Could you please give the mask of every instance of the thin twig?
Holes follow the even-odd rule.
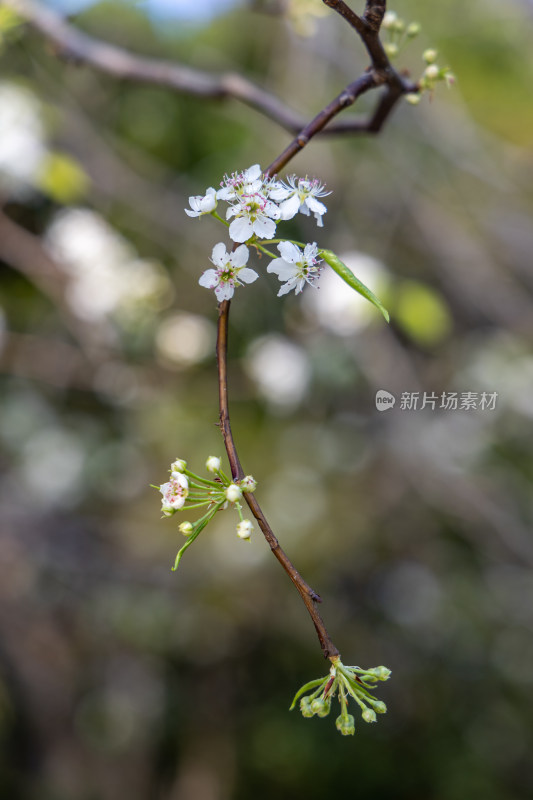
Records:
[[[296,569],[285,552],[280,545],[257,501],[253,493],[245,493],[244,497],[252,513],[264,535],[273,553],[291,579],[301,596],[315,627],[325,658],[333,658],[339,655],[339,651],[332,642],[317,608],[317,604],[321,602],[320,596],[309,586]],[[219,306],[219,318],[217,344],[217,354],[219,385],[220,415],[220,424],[231,468],[233,480],[243,479],[244,473],[236,449],[231,430],[227,394],[227,356],[229,301],[222,301]]]

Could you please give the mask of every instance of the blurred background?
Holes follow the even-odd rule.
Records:
[[[160,497],[148,484],[165,482],[169,463],[179,456],[200,472],[207,456],[224,453],[216,423],[215,297],[196,283],[222,231],[215,221],[187,219],[188,197],[218,184],[224,173],[273,160],[291,138],[280,127],[236,101],[209,101],[115,80],[84,66],[63,62],[41,35],[14,20],[1,5],[0,152],[1,535],[0,542],[0,795],[15,800],[321,798],[330,793],[402,800],[525,799],[533,794],[532,739],[533,627],[532,522],[533,312],[532,3],[517,0],[432,3],[399,0],[393,9],[424,31],[397,59],[417,80],[424,67],[420,53],[430,45],[459,78],[453,91],[442,87],[416,107],[401,103],[379,137],[318,138],[290,164],[290,172],[319,176],[332,189],[324,229],[301,215],[288,226],[294,237],[333,249],[379,294],[391,312],[391,324],[325,271],[320,290],[277,300],[278,281],[272,274],[235,295],[230,332],[230,402],[234,432],[245,469],[259,480],[258,498],[289,556],[325,600],[321,611],[346,664],[390,666],[393,678],[379,692],[390,712],[370,727],[356,715],[356,736],[343,738],[335,731],[334,718],[306,720],[287,709],[297,687],[327,670],[304,606],[257,530],[249,545],[236,538],[234,514],[221,514],[186,554],[178,573],[169,571],[182,540],[175,519],[160,520]],[[346,24],[314,0],[89,2],[52,2],[82,30],[137,52],[216,72],[239,70],[309,118],[366,67],[365,53]],[[494,408],[442,409],[440,397],[496,393]],[[396,396],[394,409],[377,411],[375,397],[380,389]],[[419,392],[418,408],[402,408],[401,395]],[[364,98],[358,111],[371,110],[376,94]],[[439,399],[422,409],[424,392]]]

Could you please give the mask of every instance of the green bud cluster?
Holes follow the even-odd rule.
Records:
[[[339,700],[341,712],[336,721],[336,727],[342,735],[353,735],[355,731],[354,717],[348,713],[348,702],[350,698],[355,701],[361,710],[361,718],[368,723],[376,722],[378,714],[385,713],[387,709],[385,703],[375,698],[372,692],[379,681],[386,681],[390,677],[391,671],[383,666],[367,669],[345,666],[338,658],[333,661],[329,674],[309,682],[300,688],[294,697],[290,710],[294,709],[298,700],[301,713],[306,719],[315,716],[324,717],[329,714],[333,700],[336,696]]]
[[[240,539],[249,540],[253,527],[251,521],[244,519],[240,501],[244,493],[255,491],[257,484],[253,476],[248,475],[239,481],[233,481],[221,470],[221,458],[210,455],[206,462],[206,470],[212,474],[212,478],[205,478],[189,470],[186,461],[178,458],[170,465],[170,481],[160,486],[151,486],[163,494],[162,509],[165,517],[172,516],[179,511],[205,507],[205,513],[194,522],[187,520],[180,523],[179,531],[188,538],[178,552],[172,570],[176,571],[183,555],[219,510],[224,509],[230,506],[236,510],[240,521],[237,527],[237,534]]]
[[[383,45],[387,56],[391,59],[395,58],[409,41],[418,36],[421,31],[421,25],[417,22],[408,23],[394,11],[387,11],[384,16],[381,28],[384,40]]]

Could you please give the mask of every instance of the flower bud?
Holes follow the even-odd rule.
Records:
[[[396,12],[392,11],[387,11],[384,15],[382,23],[382,27],[387,30],[393,28],[398,18]]]
[[[245,519],[240,522],[237,526],[237,536],[244,540],[249,540],[253,530],[253,526],[251,520]]]
[[[173,515],[177,509],[174,507],[164,502],[162,502],[162,512],[164,515],[169,517]]]
[[[303,697],[300,701],[300,711],[304,717],[309,718],[313,716],[315,712],[312,710],[311,705],[312,705],[309,697]]]
[[[186,469],[187,463],[185,460],[180,459],[176,459],[171,465],[171,472],[183,473]]]
[[[311,710],[321,718],[326,716],[329,714],[331,707],[331,703],[327,701],[320,697],[316,697],[311,703]]]
[[[362,713],[362,717],[365,722],[369,723],[376,722],[377,720],[375,712],[370,709],[366,708],[365,709]]]
[[[349,714],[345,715],[340,715],[336,720],[336,726],[343,736],[355,734],[355,721],[353,716]]]
[[[426,49],[423,54],[423,60],[428,64],[432,64],[436,61],[438,53],[437,50],[430,48],[432,49]]]
[[[419,35],[421,31],[421,27],[420,23],[416,22],[411,22],[407,28],[406,34],[408,38],[413,38]]]
[[[405,99],[409,104],[413,105],[417,105],[420,103],[421,99],[421,94],[417,93],[409,93],[405,95]]]
[[[432,81],[436,80],[440,77],[440,72],[439,67],[435,64],[430,64],[425,70],[424,74],[427,80]]]
[[[230,484],[225,491],[225,495],[227,499],[231,502],[236,502],[242,497],[242,493],[240,488],[235,484]]]
[[[372,702],[372,705],[374,709],[377,713],[385,713],[387,712],[387,708],[386,704],[382,701],[377,700]]]
[[[240,482],[240,487],[243,492],[254,492],[257,487],[257,483],[252,475],[246,475]]]
[[[183,535],[188,536],[193,532],[193,527],[192,523],[188,521],[185,521],[180,524],[178,529]]]
[[[402,33],[405,29],[405,22],[402,18],[398,18],[395,22],[393,26],[393,30],[398,33]]]
[[[368,674],[375,677],[379,680],[383,681],[388,680],[391,674],[391,670],[382,665],[378,667],[372,668],[367,670]]]
[[[209,456],[206,462],[206,467],[209,472],[215,473],[220,470],[221,462],[221,458],[213,456]]]
[[[397,44],[390,42],[388,42],[384,44],[384,48],[387,55],[391,58],[395,57],[398,53],[398,48]]]

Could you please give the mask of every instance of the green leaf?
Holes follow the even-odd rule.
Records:
[[[326,678],[319,678],[309,682],[300,688],[295,695],[289,710],[293,710],[295,706],[298,699],[309,690],[317,687],[322,684],[326,684],[329,676],[326,676]]]
[[[369,288],[364,285],[353,273],[344,262],[341,261],[335,253],[329,250],[319,250],[319,254],[334,271],[352,288],[362,296],[373,304],[382,314],[387,322],[391,320],[388,312],[380,301]]]

